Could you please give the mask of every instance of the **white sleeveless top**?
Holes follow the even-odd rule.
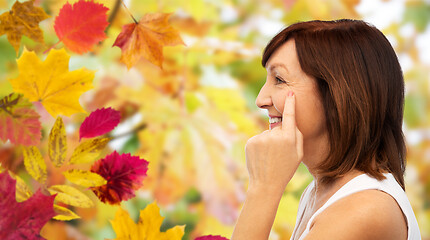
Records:
[[[406,195],[391,173],[386,173],[383,175],[387,178],[381,181],[380,181],[366,174],[359,175],[348,182],[343,186],[319,209],[314,213],[307,224],[306,228],[298,240],[301,240],[308,234],[314,218],[332,204],[342,198],[354,193],[365,190],[375,189],[383,191],[390,195],[396,200],[407,220],[408,228],[408,240],[420,240],[421,237],[417,221],[412,208]],[[299,220],[302,216],[304,212],[306,204],[309,202],[310,194],[315,185],[314,181],[312,181],[303,194],[299,205],[296,224],[291,239],[292,240],[298,226]]]

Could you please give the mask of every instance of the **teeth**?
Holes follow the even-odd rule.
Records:
[[[282,121],[282,118],[278,117],[273,117],[275,118],[271,118],[269,119],[269,123],[272,123],[270,124],[280,122]]]

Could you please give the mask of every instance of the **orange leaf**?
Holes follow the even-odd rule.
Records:
[[[4,141],[9,140],[14,144],[22,144],[27,146],[40,144],[41,132],[41,124],[39,120],[39,116],[37,112],[30,108],[33,105],[21,95],[13,93],[0,100],[0,139]]]
[[[184,44],[177,30],[176,30],[168,23],[168,19],[171,13],[166,14],[164,13],[155,13],[153,14],[147,14],[142,17],[138,23],[133,23],[124,25],[122,31],[118,36],[113,46],[117,46],[121,48],[122,54],[120,61],[126,64],[128,69],[132,67],[142,56],[157,66],[162,67],[163,58],[162,49],[165,46],[171,46],[180,44]]]
[[[90,51],[94,44],[98,43],[106,38],[104,31],[108,25],[107,18],[107,14],[108,8],[101,4],[95,3],[92,1],[85,1],[81,0],[73,5],[66,3],[61,9],[59,14],[56,18],[54,27],[59,40],[63,42],[71,51],[80,54]]]
[[[49,18],[42,8],[33,6],[34,0],[33,0],[22,3],[16,1],[13,6],[11,11],[6,12],[0,15],[0,36],[6,33],[8,40],[12,45],[18,55],[19,48],[21,39],[24,34],[35,41],[43,43],[43,33],[39,26],[39,22],[45,19]]]

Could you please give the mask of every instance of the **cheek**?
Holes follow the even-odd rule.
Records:
[[[296,123],[298,128],[302,133],[305,138],[309,138],[318,137],[324,134],[326,130],[325,119],[325,115],[323,107],[319,99],[313,98],[309,98],[299,99],[296,103]]]
[[[286,98],[289,91],[290,90],[286,90],[284,91],[280,91],[272,97],[273,104],[276,110],[282,115],[284,108]]]
[[[309,114],[313,112],[308,109],[307,102],[303,100],[306,99],[305,97],[300,94],[300,92],[297,92],[295,98],[296,98],[295,109],[295,114],[296,124],[298,128],[302,133],[302,134],[307,135],[309,127],[309,122],[311,118],[313,117]],[[288,90],[283,91],[280,93],[274,96],[273,99],[274,106],[278,112],[282,115],[282,114],[284,110],[285,100],[287,96],[287,95],[290,90],[286,89]]]
[[[296,101],[295,107],[296,123],[297,127],[301,132],[305,138],[311,138],[320,134],[324,133],[325,129],[325,117],[323,107],[319,98],[310,93],[303,93],[299,91],[295,91],[296,97],[295,95]],[[288,93],[291,89],[285,89],[285,91],[281,91],[274,95],[272,99],[274,106],[278,112],[282,115],[284,108],[285,100]]]

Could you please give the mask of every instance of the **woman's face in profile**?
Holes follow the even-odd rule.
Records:
[[[284,110],[284,105],[287,94],[290,90],[295,94],[296,102],[295,112],[296,114],[296,122],[298,129],[302,132],[305,143],[313,139],[317,139],[323,137],[326,133],[324,109],[318,91],[316,80],[302,71],[297,55],[294,40],[291,39],[277,49],[271,56],[266,65],[267,75],[266,81],[259,94],[256,100],[256,105],[261,108],[267,109],[272,122],[278,120],[274,117],[281,117]],[[281,123],[270,123],[270,128],[279,127]]]

